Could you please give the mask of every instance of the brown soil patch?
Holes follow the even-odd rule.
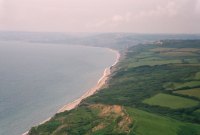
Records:
[[[93,109],[97,109],[99,112],[98,116],[104,119],[109,119],[111,121],[116,121],[116,125],[114,129],[113,130],[118,132],[125,133],[129,133],[130,131],[130,125],[132,125],[133,121],[129,115],[128,115],[123,107],[118,105],[108,105],[98,104],[97,104],[90,105],[90,108]],[[91,130],[94,132],[104,128],[107,126],[105,123],[102,122],[100,123],[95,127]]]
[[[94,132],[102,129],[106,127],[106,125],[102,123],[98,124],[100,125],[95,126],[92,130],[92,132]]]

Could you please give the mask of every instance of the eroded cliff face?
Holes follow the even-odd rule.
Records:
[[[111,121],[109,122],[115,121],[115,125],[113,129],[113,131],[116,131],[118,133],[129,133],[131,129],[132,124],[133,126],[133,121],[126,112],[124,108],[122,106],[116,105],[108,105],[98,104],[94,104],[89,106],[91,107],[89,108],[96,109],[99,111],[98,115],[101,119],[105,119],[96,126],[92,129],[92,131],[96,131],[104,129],[108,126],[109,126],[109,123],[105,120]]]

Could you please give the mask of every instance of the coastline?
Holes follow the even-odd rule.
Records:
[[[74,101],[70,103],[67,104],[59,110],[58,111],[57,113],[61,113],[62,112],[71,110],[75,108],[80,104],[82,100],[94,94],[99,90],[105,85],[107,80],[108,80],[109,76],[111,73],[111,68],[116,65],[119,61],[121,55],[120,54],[117,50],[114,50],[109,48],[107,48],[111,51],[115,53],[116,53],[116,59],[114,63],[115,64],[113,64],[109,67],[107,67],[104,71],[102,76],[98,81],[96,85],[87,91],[80,97]]]
[[[111,74],[111,68],[113,67],[119,62],[121,55],[119,52],[119,51],[109,48],[106,48],[110,51],[114,52],[116,55],[116,59],[114,63],[109,67],[107,67],[104,71],[102,76],[98,81],[96,85],[84,93],[82,96],[75,100],[65,105],[55,113],[61,113],[65,111],[69,111],[76,108],[81,102],[83,100],[91,96],[101,89],[106,83],[109,78],[109,77]],[[49,118],[45,120],[38,124],[39,125],[43,124],[51,119],[53,117],[49,117]],[[21,135],[28,135],[29,131],[26,132]]]

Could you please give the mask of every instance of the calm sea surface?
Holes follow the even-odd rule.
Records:
[[[91,47],[50,44],[31,43],[7,42],[0,41],[0,135],[19,135],[28,130],[31,126],[36,125],[54,114],[65,104],[70,102],[79,97],[90,88],[94,86],[98,80],[102,75],[105,68],[113,64],[117,55],[105,48],[99,48]]]

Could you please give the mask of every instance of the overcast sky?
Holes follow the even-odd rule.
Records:
[[[200,0],[0,0],[0,30],[23,31],[39,31],[62,32],[123,32],[146,33],[200,33]]]

